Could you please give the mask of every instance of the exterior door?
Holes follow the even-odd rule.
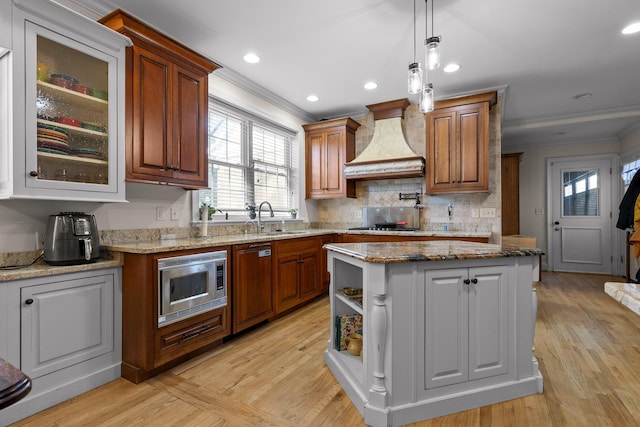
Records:
[[[549,270],[554,271],[564,271],[611,274],[613,262],[611,180],[612,162],[610,158],[587,158],[578,160],[550,161],[551,227],[551,253]]]

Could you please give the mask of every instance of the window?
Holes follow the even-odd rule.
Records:
[[[296,192],[298,178],[297,161],[297,151],[294,143],[296,135],[294,132],[213,99],[209,99],[208,168],[210,190],[200,190],[195,193],[193,199],[193,219],[198,220],[198,207],[205,203],[229,215],[230,219],[247,219],[247,205],[257,205],[263,201],[269,201],[276,215],[286,217],[290,209],[297,207]]]
[[[563,171],[563,186],[564,190],[563,207],[563,216],[598,216],[599,185],[598,174],[598,170],[590,170],[586,171]]]

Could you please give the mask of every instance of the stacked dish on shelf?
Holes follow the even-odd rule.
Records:
[[[78,157],[87,158],[98,160],[104,160],[103,156],[101,152],[97,150],[86,148],[74,148],[71,150],[71,154]]]
[[[81,84],[76,78],[62,74],[51,74],[48,80],[49,83],[67,89],[107,101],[108,99],[108,91],[94,88]],[[46,71],[43,69],[49,70],[44,64],[39,64],[38,69],[37,80],[46,81]]]
[[[69,137],[68,133],[62,128],[56,126],[38,122],[37,127],[37,150],[41,152],[64,155],[67,155],[72,151],[68,143]]]

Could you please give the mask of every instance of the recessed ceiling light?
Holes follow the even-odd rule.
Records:
[[[253,53],[247,53],[243,58],[246,62],[254,64],[254,63],[258,63],[260,61],[260,57],[257,55]]]
[[[635,22],[637,23],[633,23],[627,26],[622,30],[622,34],[633,34],[639,32],[640,32],[640,22]]]
[[[585,93],[581,93],[573,96],[573,99],[578,100],[586,99],[592,96],[592,93],[586,92]]]
[[[450,63],[452,64],[449,64],[445,67],[444,67],[443,71],[448,73],[452,73],[458,71],[461,67],[460,65],[455,63]]]
[[[378,84],[376,82],[372,81],[365,83],[364,88],[368,90],[372,90],[377,88],[378,86]]]
[[[319,99],[319,97],[313,94],[306,97],[307,101],[312,102],[317,102]]]

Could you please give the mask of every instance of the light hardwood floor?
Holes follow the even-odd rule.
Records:
[[[212,351],[138,385],[120,379],[21,421],[14,426],[359,426],[364,425],[359,414],[323,363],[323,354],[328,336],[329,316],[328,298],[324,298],[286,317],[262,326]],[[544,379],[544,393],[463,412],[415,424],[421,426],[640,426],[640,317],[604,294],[603,285],[605,281],[624,281],[618,277],[561,273],[544,273],[542,282],[537,287],[539,302],[535,349]]]

